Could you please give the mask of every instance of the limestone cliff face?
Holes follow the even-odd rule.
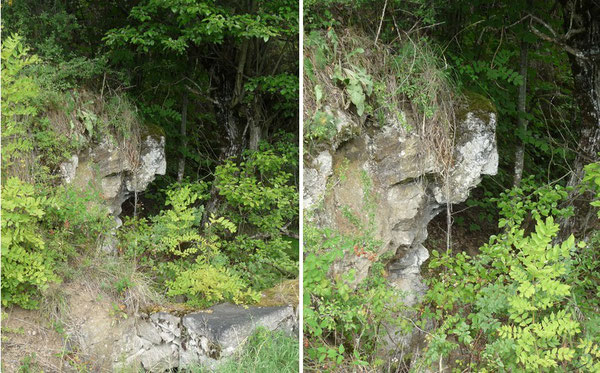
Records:
[[[385,254],[391,258],[387,264],[389,285],[405,293],[405,302],[413,305],[426,290],[420,274],[420,267],[429,256],[429,251],[422,245],[427,237],[427,224],[449,203],[453,204],[465,201],[471,189],[477,186],[484,174],[493,175],[497,172],[498,158],[495,136],[496,114],[486,105],[477,105],[468,102],[461,112],[453,135],[454,139],[449,159],[440,159],[439,153],[430,147],[432,143],[415,131],[408,131],[397,122],[389,120],[381,127],[376,128],[361,126],[359,120],[345,114],[339,115],[338,133],[332,141],[313,155],[305,157],[304,178],[304,205],[316,225],[337,229],[343,233],[352,234],[357,228],[346,218],[348,209],[367,223],[369,213],[375,228],[375,238],[381,242],[378,256]],[[357,283],[368,276],[372,263],[364,257],[356,257],[350,253],[332,270],[338,274],[355,268]]]
[[[91,144],[88,148],[73,156],[70,161],[61,165],[61,171],[65,182],[74,185],[79,188],[96,188],[106,203],[109,213],[117,218],[121,212],[121,204],[135,192],[144,191],[157,175],[164,175],[166,171],[165,138],[159,131],[152,132],[147,129],[142,129],[139,138],[133,138],[117,143],[111,139],[107,139],[98,144]]]

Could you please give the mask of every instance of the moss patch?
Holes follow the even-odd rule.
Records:
[[[493,104],[489,99],[482,95],[471,91],[463,92],[464,100],[457,111],[457,119],[462,121],[466,119],[468,113],[472,112],[479,118],[485,121],[485,122],[489,122],[491,113],[497,114],[497,110]]]
[[[298,279],[284,281],[273,287],[262,292],[262,299],[255,305],[266,307],[291,305],[296,306],[299,301],[299,283]]]
[[[148,123],[146,123],[142,126],[141,131],[141,133],[143,137],[149,136],[156,139],[160,139],[160,138],[165,136],[165,132],[164,132],[163,128],[157,125]]]

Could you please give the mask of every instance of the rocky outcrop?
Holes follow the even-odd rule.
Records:
[[[65,183],[70,184],[81,190],[97,192],[104,201],[109,213],[115,217],[117,229],[121,224],[120,216],[121,206],[133,193],[144,191],[157,175],[164,175],[166,171],[165,138],[161,131],[151,131],[147,128],[143,128],[139,138],[127,139],[118,144],[108,136],[100,144],[93,144],[60,166],[61,173]],[[115,240],[113,234],[107,234],[100,246],[106,251],[113,252]]]
[[[135,327],[131,327],[114,345],[113,353],[114,369],[134,368],[152,372],[161,372],[177,369],[202,366],[209,369],[214,369],[222,362],[239,350],[246,340],[260,327],[273,331],[280,330],[292,335],[296,329],[297,322],[292,306],[266,307],[245,307],[229,304],[221,304],[200,312],[188,314],[182,317],[163,312],[154,313],[147,318],[137,320]]]
[[[327,146],[323,146],[311,157],[305,157],[304,180],[304,205],[315,224],[336,229],[345,234],[357,233],[357,226],[346,217],[349,210],[367,225],[370,215],[375,231],[375,238],[381,242],[378,256],[385,254],[392,258],[387,264],[389,284],[403,294],[405,303],[411,305],[416,303],[426,290],[420,274],[420,267],[430,256],[423,244],[427,236],[427,225],[446,205],[465,201],[471,189],[477,186],[484,174],[494,175],[497,171],[498,157],[495,137],[496,115],[489,105],[474,104],[471,99],[459,113],[460,120],[454,132],[454,145],[450,152],[439,152],[430,145],[436,143],[414,131],[408,130],[397,121],[389,120],[381,127],[367,127],[347,115],[336,117],[346,123],[338,124],[339,132]],[[336,274],[355,269],[355,284],[368,277],[372,262],[363,256],[359,257],[350,253],[332,269]],[[407,342],[407,335],[390,340],[390,349]],[[446,159],[441,159],[439,154],[448,154]],[[486,100],[480,96],[476,100]]]
[[[152,134],[147,128],[138,139],[127,141],[117,144],[108,137],[101,143],[90,147],[77,155],[73,155],[70,161],[61,165],[61,171],[65,182],[81,188],[96,188],[105,201],[110,213],[117,217],[121,212],[121,204],[135,192],[141,192],[153,181],[156,175],[164,175],[166,171],[165,142],[165,137],[159,132]]]

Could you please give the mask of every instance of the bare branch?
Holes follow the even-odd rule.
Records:
[[[574,56],[583,60],[588,60],[588,57],[584,55],[581,51],[568,45],[563,41],[560,38],[552,37],[544,33],[537,29],[532,25],[530,25],[531,31],[537,36],[542,39],[555,44],[562,49],[568,53],[572,54]]]
[[[387,6],[388,0],[386,0],[384,4],[384,5],[380,21],[376,36],[375,40],[375,44],[377,43],[380,33],[384,17]]]

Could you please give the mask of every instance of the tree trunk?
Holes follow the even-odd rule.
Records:
[[[518,106],[518,117],[517,130],[520,135],[525,136],[527,130],[528,122],[525,117],[526,113],[527,85],[528,65],[528,45],[525,40],[521,40],[520,51],[520,73],[523,79],[523,84],[519,87]],[[524,143],[523,138],[520,138],[515,152],[515,164],[513,186],[519,186],[522,178],[524,163]]]
[[[179,183],[183,180],[185,169],[185,153],[187,145],[187,128],[186,130],[187,122],[188,96],[187,90],[184,90],[183,97],[181,120],[180,130],[181,142],[181,152],[178,167],[178,175],[177,179]]]
[[[262,130],[259,124],[252,118],[253,119],[249,119],[250,123],[249,124],[250,128],[249,141],[249,149],[252,150],[258,150],[258,146],[261,139],[262,131]]]
[[[264,120],[261,109],[262,105],[260,101],[258,96],[255,96],[254,101],[252,108],[248,110],[248,124],[250,129],[249,138],[249,146],[248,144],[250,150],[258,150],[259,143],[263,137],[264,127],[263,129]]]
[[[600,3],[593,0],[573,1],[563,0],[564,14],[564,25],[567,35],[571,29],[578,29],[583,30],[571,36],[567,45],[582,53],[578,55],[569,54],[570,61],[575,87],[575,98],[580,110],[581,121],[579,134],[580,138],[577,151],[577,155],[569,182],[570,187],[579,185],[583,177],[583,167],[588,164],[599,160],[598,153],[600,149]],[[585,227],[580,225],[588,214],[590,209],[589,200],[590,196],[582,195],[576,189],[570,193],[570,200],[575,210],[574,216],[561,222],[561,236],[565,237],[573,233],[580,233],[582,238],[586,236]],[[581,232],[576,232],[578,227]]]

